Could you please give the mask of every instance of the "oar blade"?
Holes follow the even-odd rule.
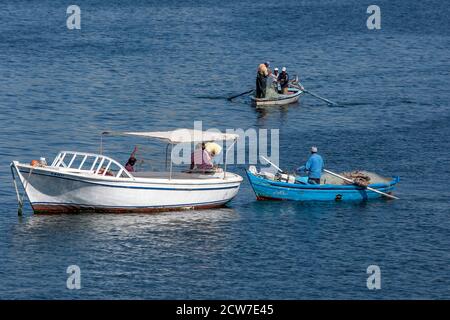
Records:
[[[329,100],[318,95],[308,90],[302,90],[306,93],[312,95],[312,96],[325,102],[330,105],[337,106],[338,106],[338,104]]]
[[[244,95],[253,92],[253,89],[247,91],[234,96],[228,97],[227,100],[230,101],[231,101],[236,98]]]

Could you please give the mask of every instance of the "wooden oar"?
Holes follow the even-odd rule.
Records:
[[[270,164],[281,173],[283,174],[287,174],[289,177],[290,175],[281,169],[273,163],[263,156],[261,155],[260,157]],[[303,184],[307,184],[306,183],[300,180],[299,180],[294,176],[297,183]]]
[[[240,94],[226,98],[230,101],[233,99],[238,97],[252,92],[253,90],[254,92],[254,89],[250,89],[252,90],[249,90]]]
[[[311,95],[331,105],[338,106],[338,104],[329,100],[309,91],[305,89],[303,90],[302,91]]]
[[[339,178],[350,183],[355,184],[355,181],[351,179],[345,177],[341,175],[335,173],[326,169],[323,169],[323,171]],[[375,192],[392,199],[399,199],[399,198],[394,196],[387,193],[382,192],[378,190],[367,186],[366,188],[371,191]]]
[[[282,170],[277,166],[273,163],[263,156],[261,155],[260,157],[270,164],[276,169],[280,172],[283,173],[285,172]]]
[[[296,86],[301,90],[306,93],[311,95],[325,102],[330,105],[338,106],[338,104],[320,96],[308,90],[304,89],[303,85],[299,82],[297,80],[298,85],[295,85],[293,82],[292,84]],[[299,88],[302,87],[303,87],[303,89]]]

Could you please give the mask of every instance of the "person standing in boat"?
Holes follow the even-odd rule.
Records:
[[[137,160],[135,157],[135,155],[137,151],[137,147],[135,146],[133,151],[130,156],[126,164],[125,165],[125,169],[129,172],[134,172],[134,166]]]
[[[282,70],[281,74],[278,77],[278,81],[280,85],[282,93],[282,94],[286,94],[288,93],[289,81],[289,75],[288,75],[286,67],[283,67]]]
[[[269,62],[267,62],[259,65],[258,68],[256,80],[256,98],[264,98],[266,95],[267,78],[269,75],[269,66],[270,66]]]
[[[306,171],[308,174],[308,183],[313,184],[320,184],[320,180],[324,166],[324,162],[322,157],[318,154],[318,150],[316,146],[312,146],[314,147],[311,147],[311,155],[305,165],[300,167],[296,169],[297,172],[301,172]]]

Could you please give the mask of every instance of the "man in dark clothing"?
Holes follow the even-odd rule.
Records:
[[[263,98],[266,96],[266,92],[267,78],[269,75],[269,63],[267,62],[259,65],[256,80],[256,98]]]
[[[264,98],[266,94],[267,76],[259,72],[258,72],[256,80],[256,98]]]
[[[278,77],[278,81],[281,87],[282,94],[286,94],[288,93],[289,81],[289,76],[286,71],[286,67],[283,67],[282,70],[281,74]]]

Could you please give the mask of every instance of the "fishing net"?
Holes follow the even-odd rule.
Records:
[[[340,173],[343,176],[350,179],[355,180],[355,184],[359,185],[364,187],[370,184],[375,184],[379,183],[388,184],[391,180],[391,179],[379,175],[375,173],[362,170],[355,170],[355,171]],[[352,184],[330,174],[324,173],[321,178],[321,184],[345,185],[349,185]]]
[[[268,80],[267,83],[266,91],[266,95],[265,98],[274,99],[278,98],[279,95],[276,86],[276,82],[275,82]]]
[[[371,178],[369,175],[364,173],[360,171],[355,171],[351,172],[344,172],[342,175],[347,178],[355,181],[353,183],[359,186],[366,187],[372,182],[370,182]],[[351,182],[345,181],[345,184],[352,184]]]

